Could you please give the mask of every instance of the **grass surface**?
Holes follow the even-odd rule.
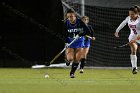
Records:
[[[80,74],[78,70],[76,73],[76,78],[73,79],[69,78],[69,71],[70,69],[26,69],[14,69],[8,68],[10,69],[0,69],[0,93],[140,93],[140,75],[139,73],[136,75],[131,74],[131,70],[125,69],[124,70],[118,69],[93,69],[85,69],[85,73],[84,74]],[[51,78],[44,78],[44,76],[46,73],[47,72],[50,77]]]

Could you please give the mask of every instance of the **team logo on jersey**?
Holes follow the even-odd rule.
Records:
[[[136,29],[136,25],[133,25],[129,24],[129,27],[134,29],[135,27]]]
[[[83,28],[77,28],[75,29],[68,29],[69,34],[70,33],[74,33],[83,31]]]

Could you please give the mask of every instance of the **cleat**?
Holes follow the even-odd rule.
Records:
[[[71,63],[67,61],[66,64],[66,66],[69,66],[70,64]]]
[[[75,78],[74,74],[70,74],[70,78]]]
[[[133,74],[137,74],[137,72],[138,72],[136,68],[133,68],[132,72]]]
[[[80,69],[80,73],[84,73],[83,69]]]

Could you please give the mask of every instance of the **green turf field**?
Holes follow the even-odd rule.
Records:
[[[86,69],[84,74],[80,74],[77,70],[76,74],[76,78],[73,79],[69,78],[69,71],[70,69],[26,69],[12,69],[8,68],[10,69],[0,69],[0,93],[140,93],[140,74],[134,75],[131,74],[131,70],[126,69],[122,70],[118,69],[117,70],[101,69]],[[50,78],[44,78],[44,76],[46,72],[49,74]]]

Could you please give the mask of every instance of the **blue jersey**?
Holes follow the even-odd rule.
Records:
[[[87,28],[83,22],[79,19],[77,19],[75,24],[71,24],[69,20],[68,19],[65,23],[65,28],[66,42],[69,43],[76,37],[76,35],[83,31],[86,31],[82,33],[85,33],[83,35],[87,34],[89,29]],[[82,35],[80,38],[73,43],[70,47],[71,48],[82,48],[84,45],[84,38]]]

